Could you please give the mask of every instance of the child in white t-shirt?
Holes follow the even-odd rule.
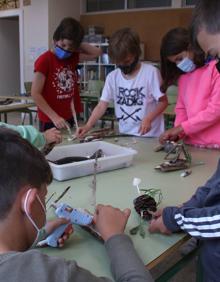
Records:
[[[138,34],[129,28],[125,28],[114,33],[110,40],[109,51],[110,58],[117,65],[117,69],[111,72],[107,77],[100,101],[93,111],[86,125],[78,129],[78,137],[83,137],[104,114],[110,102],[114,101],[115,113],[116,117],[119,123],[119,129],[120,133],[128,134],[132,135],[150,137],[158,137],[164,130],[164,122],[162,113],[168,104],[166,95],[160,91],[161,78],[158,69],[151,65],[139,62],[139,58],[141,53],[140,44],[140,40]]]

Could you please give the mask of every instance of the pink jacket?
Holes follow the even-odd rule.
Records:
[[[220,147],[220,75],[217,70],[215,65],[217,61],[213,60],[208,64],[195,70],[194,72],[185,74],[180,77],[178,84],[178,96],[175,111],[176,113],[175,126],[181,125],[186,135],[184,141],[188,144],[197,145],[207,147],[217,148]]]

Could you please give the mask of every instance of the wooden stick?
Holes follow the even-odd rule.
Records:
[[[72,137],[72,133],[70,128],[67,122],[65,123],[66,127],[66,128],[68,132],[68,133],[70,136],[71,137]]]
[[[71,105],[71,109],[74,120],[76,127],[77,131],[79,127],[78,124],[76,113],[73,99],[72,98]]]
[[[72,186],[68,186],[61,194],[54,202],[55,203],[57,203],[68,191],[71,187]]]

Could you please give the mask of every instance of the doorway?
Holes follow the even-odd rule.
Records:
[[[10,96],[19,95],[24,92],[24,87],[23,46],[23,13],[19,10],[14,10],[10,11],[1,11],[0,14],[0,50],[0,96]]]

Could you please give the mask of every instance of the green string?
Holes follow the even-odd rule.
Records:
[[[144,211],[142,209],[141,214],[139,217],[139,225],[136,226],[131,229],[130,229],[129,233],[132,235],[136,235],[139,231],[139,235],[143,238],[145,238],[146,234],[144,227],[145,227],[145,221],[143,217],[143,213]],[[140,191],[144,192],[144,195],[147,195],[153,198],[156,202],[157,206],[161,203],[162,199],[162,193],[160,189],[150,188],[148,189],[140,189]]]
[[[144,195],[147,195],[153,198],[154,198],[155,202],[156,200],[157,207],[162,201],[162,197],[163,199],[161,189],[150,188],[148,189],[140,189],[140,191],[144,192]]]

